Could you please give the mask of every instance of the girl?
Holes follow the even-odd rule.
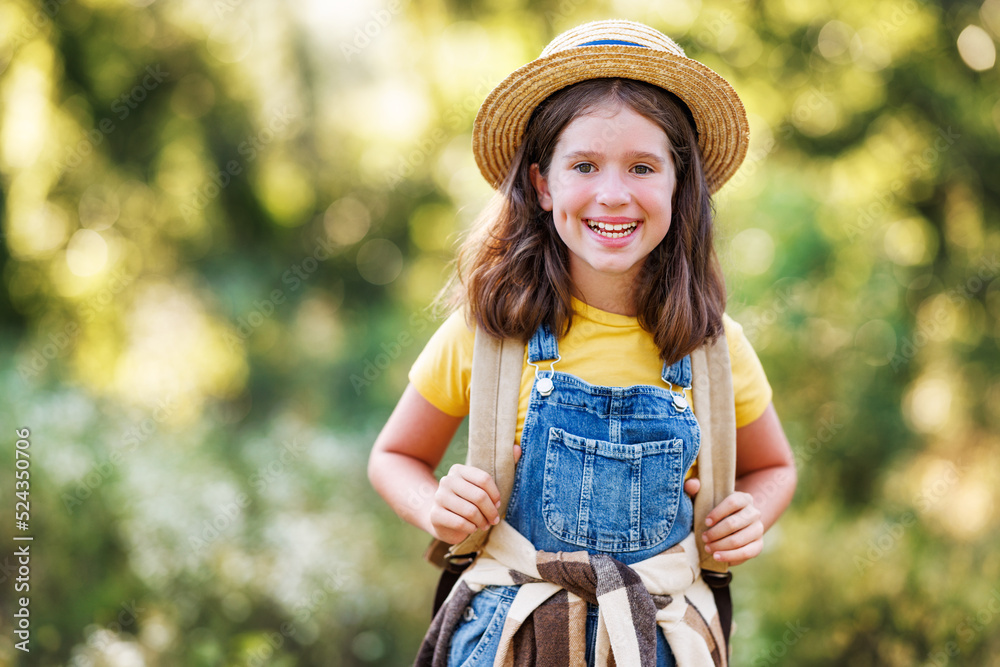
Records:
[[[724,314],[725,287],[714,249],[710,196],[734,173],[746,153],[748,128],[742,104],[730,85],[659,32],[638,23],[606,21],[583,25],[555,38],[538,59],[514,72],[491,93],[476,116],[473,146],[479,168],[499,192],[461,252],[452,296],[457,308],[432,338],[410,371],[410,384],[374,445],[369,464],[370,482],[402,518],[451,545],[494,525],[487,547],[436,617],[417,663],[439,665],[536,664],[726,664],[712,601],[700,592],[696,548],[731,566],[759,555],[764,533],[789,504],[796,484],[792,455],[773,406],[767,378],[740,327]],[[433,473],[469,407],[470,372],[475,334],[526,341],[515,442],[511,449],[518,466],[505,517],[499,516],[500,493],[489,473],[457,464],[438,482]],[[737,490],[710,512],[702,545],[695,545],[691,497],[701,486],[692,471],[702,432],[690,408],[691,352],[724,333],[729,348],[737,426]],[[694,579],[677,588],[677,572]],[[615,586],[629,590],[627,597],[614,598]],[[687,622],[693,633],[676,629]]]

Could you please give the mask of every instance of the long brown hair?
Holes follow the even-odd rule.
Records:
[[[668,137],[676,172],[671,227],[662,242],[647,256],[632,292],[639,324],[652,335],[664,361],[673,363],[721,332],[726,295],[723,275],[713,245],[713,211],[692,119],[686,105],[670,92],[647,83],[628,79],[608,78],[587,80],[556,92],[534,110],[505,182],[472,229],[458,253],[455,275],[444,293],[452,306],[467,305],[470,315],[486,333],[497,337],[527,340],[544,321],[560,337],[572,326],[571,283],[567,248],[556,232],[551,213],[542,209],[530,179],[530,165],[537,163],[542,174],[547,175],[555,145],[565,126],[604,101],[626,106],[660,126]]]

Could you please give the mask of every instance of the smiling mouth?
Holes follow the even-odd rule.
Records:
[[[638,226],[638,221],[634,221],[618,224],[599,222],[588,219],[584,221],[590,229],[598,234],[607,238],[620,238],[630,235]]]

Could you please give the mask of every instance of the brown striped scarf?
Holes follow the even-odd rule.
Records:
[[[447,667],[450,639],[467,605],[486,586],[520,586],[506,617],[494,665],[498,667],[521,667],[531,665],[585,665],[586,602],[599,605],[595,665],[656,667],[656,627],[662,631],[679,667],[727,667],[728,657],[712,591],[701,578],[696,540],[693,534],[669,550],[629,566],[609,556],[575,552],[537,552],[528,540],[503,520],[493,531],[482,556],[464,573],[433,620],[414,663],[416,667]]]

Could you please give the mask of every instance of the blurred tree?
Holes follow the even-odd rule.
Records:
[[[31,428],[33,525],[39,555],[32,572],[33,652],[24,664],[395,665],[409,662],[425,627],[434,573],[418,558],[426,538],[399,521],[368,487],[363,471],[368,447],[406,383],[406,371],[439,320],[426,308],[446,277],[456,240],[491,194],[471,159],[470,129],[478,105],[497,81],[538,53],[556,33],[587,20],[621,15],[659,27],[732,82],[750,111],[752,142],[744,167],[718,196],[719,246],[730,287],[730,312],[745,328],[765,364],[801,470],[797,502],[769,536],[767,554],[738,569],[736,664],[981,665],[1000,652],[997,535],[1000,327],[999,239],[1000,99],[995,65],[1000,3],[754,3],[563,0],[540,3],[306,3],[119,0],[47,3],[0,0],[0,349],[0,426]],[[6,635],[0,639],[0,662],[22,659]],[[0,510],[0,541],[9,544],[10,509]],[[445,463],[462,458],[460,433]],[[5,436],[0,455],[12,460],[13,442]]]

